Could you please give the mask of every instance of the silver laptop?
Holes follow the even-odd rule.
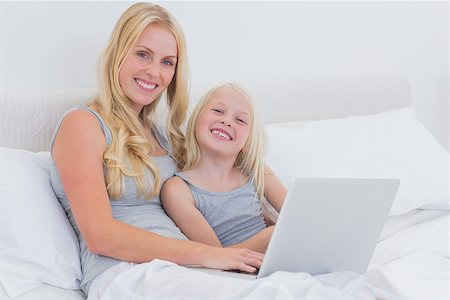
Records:
[[[290,186],[271,239],[268,246],[263,263],[257,275],[209,270],[210,273],[234,277],[261,278],[269,275],[276,271],[305,272],[314,275],[338,271],[352,271],[360,273],[365,273],[400,183],[398,179],[360,179],[338,178],[295,178]]]

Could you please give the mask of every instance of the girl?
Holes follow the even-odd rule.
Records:
[[[147,3],[136,3],[126,10],[117,23],[102,58],[99,94],[90,106],[78,106],[63,116],[53,136],[51,147],[52,162],[51,169],[51,181],[53,188],[71,223],[79,240],[83,276],[80,286],[85,293],[91,295],[101,295],[114,277],[139,263],[148,262],[156,258],[171,261],[182,265],[195,264],[210,268],[229,269],[238,269],[251,272],[260,266],[263,256],[259,253],[246,249],[223,249],[188,240],[164,212],[159,197],[160,186],[167,178],[171,178],[177,169],[184,167],[185,161],[184,137],[180,129],[185,118],[187,107],[187,58],[185,40],[182,30],[171,14],[160,6]],[[155,124],[153,115],[156,105],[166,90],[169,110],[166,129]]]
[[[276,176],[264,166],[265,145],[263,125],[257,114],[253,103],[243,89],[235,84],[226,84],[217,87],[208,92],[196,107],[189,120],[186,137],[187,151],[187,162],[182,172],[176,173],[174,177],[166,181],[161,192],[163,206],[167,213],[189,239],[218,247],[244,247],[264,253],[274,226],[266,227],[261,202],[266,198],[279,213],[287,191]]]

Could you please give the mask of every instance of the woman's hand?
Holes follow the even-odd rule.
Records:
[[[212,247],[205,254],[204,252],[204,257],[201,262],[201,266],[207,268],[227,270],[238,270],[250,273],[255,273],[260,267],[264,258],[264,254],[247,249],[235,248],[220,248]]]

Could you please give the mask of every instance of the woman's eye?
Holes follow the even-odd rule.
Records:
[[[146,53],[141,51],[137,53],[138,56],[143,59],[148,59],[149,57],[150,56]]]
[[[174,65],[172,61],[168,60],[163,60],[162,64],[163,63],[165,65],[169,66],[173,66]]]

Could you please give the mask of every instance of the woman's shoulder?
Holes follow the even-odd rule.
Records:
[[[159,123],[154,122],[156,123],[152,124],[153,131],[157,139],[163,148],[170,153],[172,153],[172,146],[170,142],[169,132],[168,131],[167,127]]]
[[[164,125],[158,122],[156,122],[152,124],[152,125],[154,132],[163,137],[166,139],[168,139],[169,135],[168,131],[167,126]]]
[[[78,143],[87,147],[97,145],[103,149],[102,145],[109,144],[111,140],[111,133],[99,115],[92,108],[85,106],[75,106],[63,115],[54,131],[51,142],[50,147],[52,150],[54,145],[57,141],[66,143],[69,145],[74,145]]]
[[[99,121],[98,117],[89,110],[83,109],[74,108],[67,112],[62,121],[62,126],[69,126],[74,128],[80,133],[84,132],[84,130],[89,130],[93,132],[101,133],[99,126]]]
[[[65,123],[78,123],[82,124],[87,123],[87,124],[92,123],[97,120],[100,116],[98,112],[95,108],[96,107],[81,105],[76,105],[68,110],[61,118],[61,121]]]
[[[80,109],[72,109],[65,115],[62,121],[60,132],[66,134],[70,134],[74,138],[79,139],[93,137],[91,138],[97,139],[104,134],[103,133],[99,124],[98,118],[90,112],[86,110]]]
[[[112,136],[111,131],[106,122],[99,113],[95,105],[86,106],[80,105],[74,107],[66,113],[62,120],[64,124],[75,128],[79,128],[80,134],[84,130],[91,130],[95,134],[104,136],[107,144],[111,144]]]
[[[76,106],[67,111],[65,115],[63,116],[64,122],[82,122],[80,123],[95,121],[96,117],[95,113],[99,114],[95,110],[88,106],[83,106],[79,105],[81,106]]]

